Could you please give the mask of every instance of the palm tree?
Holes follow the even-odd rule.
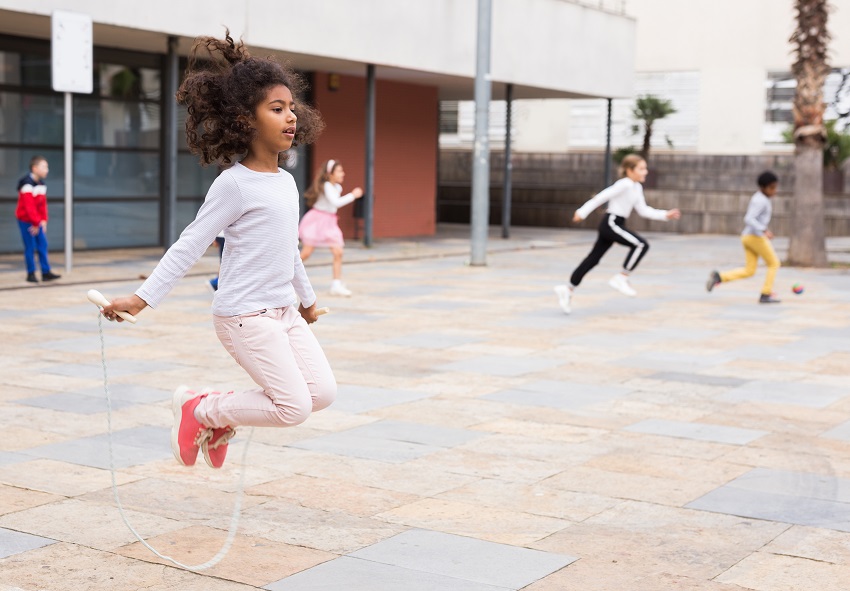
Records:
[[[660,99],[652,95],[637,98],[633,114],[635,118],[643,123],[644,132],[643,147],[640,153],[645,160],[648,160],[650,149],[650,144],[653,131],[653,126],[656,121],[676,112],[670,100]],[[638,133],[640,127],[636,125],[632,128],[633,133]]]
[[[797,26],[790,40],[794,47],[796,59],[792,67],[797,83],[793,106],[795,154],[795,180],[791,211],[792,228],[790,237],[788,261],[791,265],[810,266],[827,266],[825,242],[823,187],[823,165],[826,130],[823,120],[825,108],[823,92],[824,83],[830,69],[827,63],[828,44],[830,37],[827,28],[828,13],[829,9],[827,0],[795,0]]]

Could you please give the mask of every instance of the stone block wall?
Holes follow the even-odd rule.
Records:
[[[751,195],[757,188],[755,179],[764,170],[773,170],[780,179],[779,193],[775,199],[772,227],[777,235],[787,235],[790,231],[790,211],[794,182],[793,155],[741,156],[721,156],[677,154],[660,154],[651,156],[649,177],[645,186],[646,201],[654,207],[665,209],[677,207],[684,213],[681,220],[669,223],[646,220],[634,214],[629,223],[635,230],[664,231],[687,233],[739,234],[743,226],[742,219]],[[569,227],[574,210],[604,187],[604,155],[596,153],[565,154],[515,154],[512,159],[512,196],[511,219],[513,225]],[[441,151],[439,164],[438,221],[469,223],[472,154],[464,151]],[[825,173],[825,208],[827,235],[832,236],[850,236],[850,168],[843,171]],[[491,156],[490,218],[492,224],[500,224],[504,154],[495,151]],[[587,227],[597,223],[604,210],[600,207],[582,227]]]

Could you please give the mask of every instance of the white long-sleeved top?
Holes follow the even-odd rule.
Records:
[[[324,182],[323,191],[318,197],[312,208],[329,213],[336,214],[339,208],[340,208],[356,200],[352,192],[342,196],[342,185],[329,182]]]
[[[751,198],[744,219],[745,227],[741,235],[746,235],[763,236],[768,227],[772,214],[772,204],[770,199],[759,190]]]
[[[232,316],[263,309],[294,305],[299,297],[304,306],[310,306],[317,300],[301,260],[298,246],[299,196],[295,182],[291,174],[281,169],[276,173],[255,172],[238,163],[220,174],[212,184],[196,217],[181,234],[177,242],[169,248],[150,276],[135,293],[155,309],[175,285],[206,251],[220,231],[224,230],[225,246],[219,274],[219,288],[215,295],[212,310],[215,315]]]
[[[586,219],[591,212],[604,203],[608,202],[607,212],[627,219],[634,209],[641,216],[645,218],[663,221],[667,221],[667,210],[654,209],[646,204],[642,184],[625,177],[619,180],[593,197],[580,207],[577,212],[581,219]]]

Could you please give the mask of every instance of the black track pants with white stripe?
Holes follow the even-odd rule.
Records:
[[[625,228],[625,218],[617,215],[606,213],[599,226],[597,240],[593,248],[586,258],[582,261],[572,274],[570,282],[574,286],[578,286],[587,272],[597,265],[603,256],[615,242],[629,247],[630,249],[623,266],[624,270],[631,271],[635,269],[649,248],[649,244],[639,235],[632,231]]]

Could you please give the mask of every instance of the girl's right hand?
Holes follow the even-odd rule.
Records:
[[[116,320],[123,323],[122,318],[116,314],[116,311],[124,311],[129,313],[134,316],[147,307],[147,303],[138,296],[134,294],[133,296],[116,298],[112,300],[109,306],[104,306],[102,310],[103,316],[110,320]]]
[[[573,217],[572,219],[574,223],[579,223],[583,220],[578,213],[579,212],[575,212]]]
[[[675,208],[668,211],[666,215],[666,216],[668,220],[672,219],[676,220],[681,218],[681,213],[679,209]]]
[[[355,199],[360,199],[363,195],[363,190],[359,187],[356,188],[352,190],[352,194],[354,195]]]

